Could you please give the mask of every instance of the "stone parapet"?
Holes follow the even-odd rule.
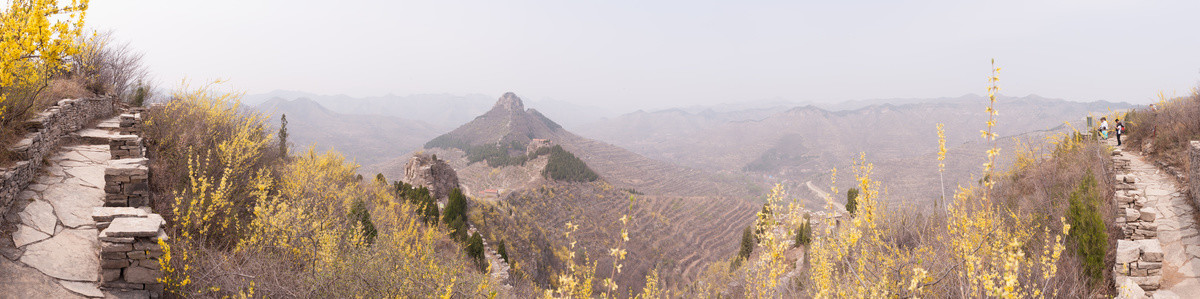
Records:
[[[19,194],[35,178],[42,167],[47,156],[53,153],[71,133],[81,129],[96,119],[111,115],[115,112],[115,102],[110,98],[94,98],[90,99],[63,99],[24,123],[27,134],[8,149],[16,162],[0,169],[0,211],[8,211]]]
[[[160,243],[169,240],[163,229],[165,222],[160,215],[148,212],[148,208],[110,207],[94,208],[92,216],[98,227],[105,227],[99,232],[100,250],[100,268],[102,280],[101,288],[118,290],[146,290],[155,298],[163,293],[163,285],[158,279],[162,277],[160,259],[165,253]]]
[[[110,160],[110,165],[105,171],[105,207],[137,207],[148,206],[149,188],[148,177],[149,179],[148,158],[134,158],[132,159]]]
[[[1115,223],[1123,230],[1118,241],[1114,269],[1114,281],[1118,283],[1119,288],[1136,288],[1136,292],[1159,290],[1162,284],[1164,251],[1158,238],[1158,221],[1160,212],[1150,203],[1146,193],[1135,186],[1139,179],[1130,172],[1130,158],[1125,156],[1120,150],[1115,150],[1112,158],[1116,172],[1116,192],[1113,197],[1117,212]]]

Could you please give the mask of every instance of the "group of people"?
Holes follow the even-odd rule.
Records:
[[[1119,147],[1122,143],[1121,140],[1121,136],[1125,134],[1125,126],[1120,119],[1115,119],[1115,126],[1113,130],[1117,140],[1117,144]],[[1100,122],[1099,133],[1102,139],[1107,139],[1109,134],[1109,125],[1107,121],[1106,117],[1101,117]]]

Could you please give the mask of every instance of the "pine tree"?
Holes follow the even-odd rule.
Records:
[[[466,221],[466,200],[464,195],[459,188],[453,188],[448,197],[448,201],[443,212],[443,221],[448,223],[455,219],[461,218],[464,221]]]
[[[350,214],[351,219],[358,222],[361,227],[365,245],[371,245],[377,236],[378,232],[371,219],[370,213],[364,201],[359,200],[355,200],[352,206]]]
[[[858,188],[850,188],[847,192],[847,200],[845,205],[845,209],[849,212],[852,217],[854,216],[856,211],[857,205],[857,199],[859,192]]]
[[[438,220],[440,215],[439,208],[436,202],[431,199],[429,199],[424,202],[424,206],[420,212],[422,213],[422,221],[428,225],[434,226],[438,225]]]
[[[484,254],[484,247],[481,236],[478,232],[474,232],[469,238],[467,244],[466,249],[468,256],[472,257],[480,268],[482,270],[486,270],[486,260]]]
[[[753,226],[747,226],[744,230],[741,242],[741,248],[738,255],[739,259],[746,259],[751,255],[756,244],[756,239],[754,231]]]
[[[286,118],[286,114],[281,114],[281,123],[280,128],[278,133],[279,143],[279,152],[282,157],[287,157],[288,153],[288,143],[287,139],[288,137],[287,126],[288,122]]]
[[[797,228],[794,242],[793,247],[805,246],[811,243],[812,234],[811,221],[808,216],[806,216],[804,222]]]
[[[132,106],[137,107],[145,106],[143,105],[147,96],[147,91],[140,81],[139,85],[135,92],[134,96],[132,100]]]
[[[507,263],[509,263],[509,260],[508,255],[506,249],[505,243],[502,239],[498,242],[497,251],[498,255]]]

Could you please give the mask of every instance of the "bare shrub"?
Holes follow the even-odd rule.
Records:
[[[1187,156],[1188,141],[1200,139],[1200,113],[1200,87],[1192,90],[1191,94],[1182,97],[1170,98],[1160,95],[1160,101],[1155,104],[1156,109],[1146,108],[1133,110],[1126,115],[1126,124],[1128,131],[1127,148],[1150,150],[1147,154],[1154,159],[1188,171]]]
[[[76,57],[76,72],[86,87],[91,93],[101,95],[109,95],[126,102],[131,102],[138,88],[142,87],[144,91],[153,89],[149,82],[149,73],[143,62],[143,53],[134,50],[129,42],[117,42],[112,31],[93,34],[90,38],[81,38],[82,50]]]

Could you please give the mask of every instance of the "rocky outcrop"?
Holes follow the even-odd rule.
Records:
[[[507,92],[499,99],[492,109],[494,110],[501,109],[507,111],[524,112],[525,110],[522,100],[516,95],[512,92]]]
[[[442,198],[447,196],[452,189],[459,188],[459,181],[456,172],[448,163],[443,160],[437,159],[435,155],[431,155],[422,153],[412,155],[405,167],[404,181],[415,186],[423,186],[429,188],[432,195],[436,198]]]

